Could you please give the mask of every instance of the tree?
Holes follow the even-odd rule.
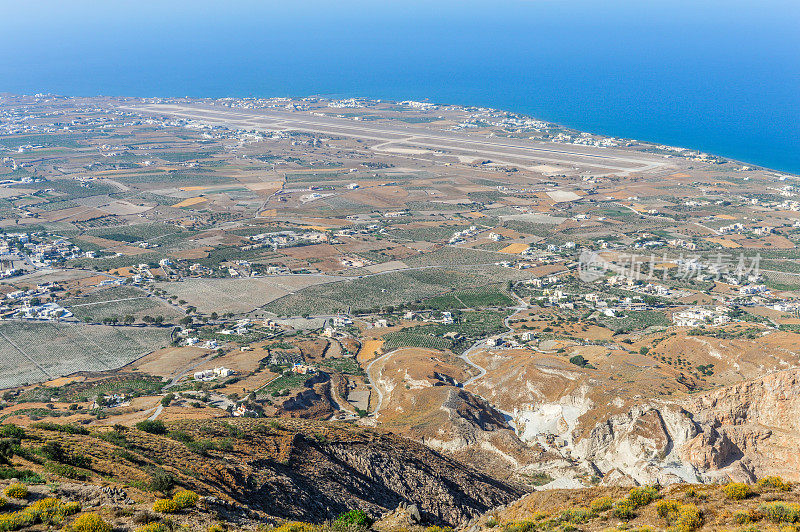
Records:
[[[156,468],[151,472],[149,486],[151,490],[159,492],[166,496],[175,486],[175,479],[171,474],[160,468]]]
[[[164,434],[167,432],[166,427],[162,421],[158,420],[146,420],[139,422],[135,425],[137,429],[146,432],[153,434]]]
[[[126,325],[129,325],[134,323],[135,322],[135,318],[131,315],[126,315],[123,320]]]
[[[175,396],[173,393],[169,393],[163,397],[161,401],[161,406],[165,407],[169,406],[173,400],[174,400]]]
[[[50,460],[61,463],[65,462],[67,458],[67,455],[62,446],[59,442],[51,440],[46,442],[40,449],[42,455]]]
[[[581,355],[576,355],[568,359],[571,363],[580,367],[585,367],[588,365],[588,361]]]

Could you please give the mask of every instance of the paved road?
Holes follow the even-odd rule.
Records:
[[[373,416],[377,419],[380,410],[383,405],[383,401],[384,395],[378,384],[378,379],[373,376],[371,372],[374,364],[386,360],[404,348],[397,348],[375,359],[368,364],[365,370],[370,382],[370,386],[375,390],[378,397],[378,402],[372,413]]]
[[[478,374],[465,381],[462,386],[465,387],[470,384],[483,377],[487,372],[487,370],[470,359],[473,352],[487,348],[487,339],[481,339],[476,342],[469,348],[460,355],[461,359],[468,364],[478,370]],[[529,308],[527,303],[515,293],[511,291],[512,296],[518,301],[518,305],[508,308],[516,311],[504,319],[504,324],[508,331],[491,337],[497,339],[501,339],[513,334],[514,330],[510,325],[510,320],[519,313]]]
[[[147,419],[151,421],[156,420],[163,410],[163,405],[159,404],[155,409],[154,413],[150,416]]]

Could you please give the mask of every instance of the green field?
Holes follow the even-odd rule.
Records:
[[[418,307],[423,308],[437,310],[443,310],[471,308],[502,307],[512,306],[515,302],[507,293],[501,284],[494,284],[485,286],[457,291],[443,295],[424,300]]]
[[[502,332],[506,330],[503,321],[508,312],[484,311],[456,313],[456,323],[447,325],[436,323],[417,326],[386,334],[383,338],[384,340],[383,349],[391,349],[401,347],[419,347],[437,349],[450,349],[456,352],[462,352],[478,339]],[[460,334],[463,337],[455,342],[443,336],[453,332]]]
[[[499,279],[520,278],[520,271],[496,266],[480,267],[463,266],[459,267],[432,268],[400,271],[354,279],[307,288],[289,296],[283,297],[266,305],[264,309],[280,315],[291,316],[307,313],[313,315],[334,313],[340,310],[350,308],[354,311],[383,308],[411,303],[420,305],[423,300],[442,295],[453,290],[465,290],[494,283]]]

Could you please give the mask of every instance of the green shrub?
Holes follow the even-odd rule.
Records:
[[[768,519],[776,523],[795,523],[800,521],[800,504],[794,503],[787,503],[779,501],[777,502],[763,504],[759,506],[759,511]]]
[[[27,484],[40,484],[44,482],[39,475],[28,469],[20,470],[10,467],[0,468],[0,479],[17,479]]]
[[[167,393],[161,400],[161,405],[164,407],[168,407],[175,398],[175,395],[172,393]]]
[[[336,518],[336,522],[351,525],[368,527],[372,525],[373,521],[363,510],[351,510],[341,514]]]
[[[757,515],[754,516],[755,512],[746,510],[738,510],[733,513],[733,520],[738,524],[748,524],[753,522],[757,520]]]
[[[24,429],[12,423],[0,425],[0,436],[8,438],[13,438],[19,440],[25,438],[25,433]]]
[[[597,512],[608,510],[613,507],[613,498],[606,496],[593,499],[590,504],[591,509]]]
[[[791,488],[791,483],[785,481],[779,476],[768,476],[758,480],[757,486],[761,489],[773,489],[779,491],[789,491]]]
[[[592,518],[596,516],[596,513],[590,508],[580,507],[578,508],[570,508],[562,512],[559,518],[561,522],[566,522],[574,524],[582,524],[587,522]]]
[[[7,497],[22,499],[26,498],[28,494],[28,487],[21,483],[16,483],[7,487],[3,492]]]
[[[732,482],[723,487],[723,491],[727,499],[734,500],[742,500],[747,498],[752,494],[752,490],[747,484],[743,483],[736,482]]]
[[[151,472],[149,486],[152,491],[156,491],[166,495],[172,490],[175,485],[175,479],[171,474],[164,470],[159,468],[156,468]]]
[[[61,477],[76,480],[86,480],[90,478],[90,474],[80,470],[70,465],[55,463],[49,463],[44,466],[50,472]]]
[[[635,511],[636,507],[629,499],[623,499],[615,503],[613,512],[614,516],[619,518],[623,520],[628,520],[633,519],[636,515]]]
[[[139,422],[135,425],[137,429],[148,433],[160,435],[166,434],[167,430],[163,422],[159,420],[146,420]]]

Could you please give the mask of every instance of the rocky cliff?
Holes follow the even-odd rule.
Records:
[[[589,423],[590,416],[583,416],[580,426],[573,426],[565,421],[549,424],[551,435],[561,443],[552,448],[569,460],[570,464],[554,462],[549,466],[555,476],[576,477],[593,473],[607,484],[671,484],[677,482],[715,482],[729,479],[748,481],[767,475],[780,474],[791,480],[800,480],[800,458],[796,450],[800,447],[800,369],[777,372],[680,401],[647,401],[594,423]],[[554,410],[559,404],[538,405],[544,411]]]

